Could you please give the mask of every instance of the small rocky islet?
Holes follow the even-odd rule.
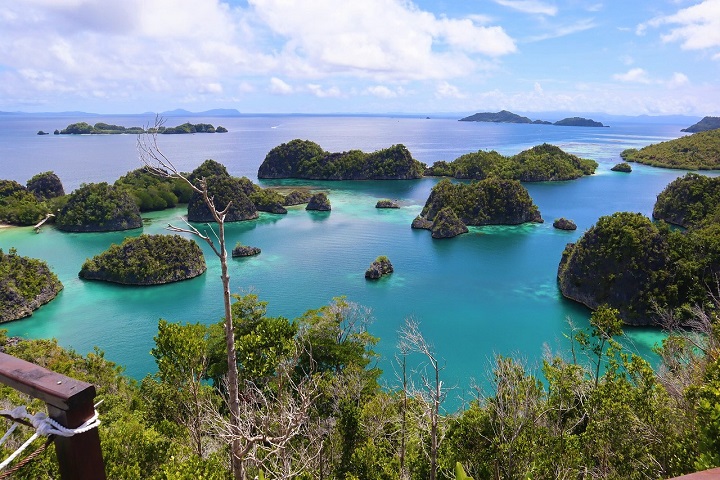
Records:
[[[387,256],[381,255],[375,259],[365,273],[365,278],[371,280],[376,280],[386,275],[388,275],[394,271],[393,265],[392,264]]]

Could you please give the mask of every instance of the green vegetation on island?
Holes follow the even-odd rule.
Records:
[[[567,126],[590,127],[606,127],[600,122],[594,121],[594,120],[581,117],[569,117],[555,122],[554,121],[553,125],[558,126]]]
[[[65,194],[64,188],[60,179],[53,171],[47,171],[33,176],[26,184],[28,190],[34,194],[39,200],[47,200],[64,196]]]
[[[265,179],[294,178],[320,180],[376,180],[399,179],[416,179],[422,177],[425,166],[413,158],[404,145],[396,145],[371,153],[365,153],[359,150],[336,153],[325,152],[319,145],[311,141],[295,139],[274,148],[268,153],[258,170],[258,178]]]
[[[694,170],[707,170],[720,169],[720,128],[690,135],[676,139],[646,146],[640,149],[626,149],[620,155],[625,161],[639,163],[657,167]]]
[[[86,122],[79,122],[68,125],[65,129],[60,130],[56,130],[54,134],[126,134],[141,135],[146,133],[173,134],[212,133],[226,133],[227,129],[220,126],[216,128],[210,124],[194,124],[187,122],[181,125],[174,127],[166,127],[162,126],[146,130],[141,127],[127,127],[99,122],[92,126]]]
[[[720,337],[714,305],[697,309],[698,323],[709,320],[701,332],[675,331],[658,348],[658,369],[623,347],[618,311],[602,305],[592,314],[588,329],[570,328],[559,350],[548,351],[538,369],[520,359],[498,355],[477,367],[476,378],[489,377],[489,388],[472,392],[459,410],[448,412],[443,401],[453,392],[446,387],[444,363],[415,323],[407,322],[401,331],[392,374],[381,387],[374,348],[378,340],[366,331],[371,318],[364,308],[341,298],[292,320],[267,315],[267,303],[251,295],[235,297],[232,310],[243,417],[234,439],[239,445],[239,478],[358,479],[376,480],[576,478],[623,479],[670,478],[720,465]],[[85,356],[59,347],[56,341],[9,338],[0,330],[0,351],[94,385],[103,401],[99,406],[101,447],[108,478],[183,479],[226,480],[233,477],[229,465],[229,414],[224,400],[223,377],[227,368],[223,322],[186,324],[160,319],[151,350],[158,370],[138,382],[128,377],[98,349]],[[18,480],[60,477],[55,455],[42,454],[12,475]],[[23,425],[0,449],[5,459],[29,434]],[[29,400],[7,385],[0,385],[0,396],[10,405],[24,405]],[[29,412],[46,408],[39,399],[29,404]]]
[[[521,152],[513,156],[504,156],[495,151],[480,151],[463,155],[450,163],[442,161],[436,162],[424,172],[427,176],[448,176],[460,179],[475,179],[479,180],[492,177],[517,180],[526,182],[570,180],[593,174],[598,165],[595,161],[581,158],[565,152],[556,146],[545,143]]]
[[[86,280],[98,280],[128,285],[159,285],[193,278],[205,272],[206,266],[202,251],[195,241],[183,238],[179,235],[148,235],[144,234],[138,237],[128,237],[119,245],[114,243],[104,252],[86,261],[79,272],[79,277]]]
[[[594,309],[604,303],[618,310],[623,322],[632,325],[661,325],[669,317],[682,324],[692,317],[694,309],[708,303],[708,289],[715,285],[720,277],[720,223],[718,219],[720,199],[720,184],[717,180],[694,174],[689,174],[672,182],[658,197],[654,210],[654,216],[669,223],[685,226],[688,230],[671,229],[665,222],[657,224],[640,214],[623,212],[603,217],[574,244],[567,244],[558,269],[558,282],[563,295]]]
[[[658,195],[653,211],[653,218],[686,228],[699,226],[713,215],[713,221],[717,221],[720,214],[720,177],[709,177],[692,173],[688,173],[672,182]]]
[[[443,225],[450,222],[452,231],[457,230],[457,222],[452,220],[455,215],[464,226],[501,225],[516,225],[528,222],[543,222],[541,215],[526,189],[516,180],[508,180],[493,177],[470,183],[460,183],[454,184],[448,179],[441,180],[432,190],[418,219],[413,222],[413,228],[426,228],[435,231],[436,216],[445,208],[449,208],[453,215],[443,214],[440,220]],[[438,232],[439,236],[445,232]]]
[[[188,184],[179,178],[168,178],[155,174],[144,168],[139,168],[126,174],[115,181],[114,187],[126,190],[131,195],[141,212],[160,210],[174,207],[179,203],[188,203],[192,195],[192,190]]]
[[[387,199],[380,199],[382,200],[378,200],[376,204],[376,208],[381,209],[396,209],[400,208],[397,202]]]
[[[371,264],[369,268],[365,271],[365,279],[377,280],[386,275],[388,275],[394,271],[392,264],[387,256],[381,255],[376,258]]]
[[[576,225],[572,220],[562,217],[554,220],[553,225],[554,228],[562,230],[571,231],[578,229]]]
[[[629,164],[625,162],[622,162],[615,165],[611,168],[611,171],[613,171],[625,173],[630,173],[632,172],[632,168]]]
[[[55,224],[59,230],[74,232],[97,232],[126,230],[143,227],[139,209],[132,197],[125,189],[111,186],[103,182],[99,183],[84,184],[68,196],[66,204],[61,208],[56,217]]]
[[[540,120],[531,120],[530,118],[513,113],[506,110],[498,112],[488,112],[476,113],[467,117],[462,118],[458,121],[477,122],[504,123],[529,124],[536,124],[562,126],[597,127],[604,127],[603,123],[580,117],[569,117],[552,123],[548,121]]]
[[[253,256],[257,255],[261,253],[261,249],[257,247],[243,245],[239,241],[232,250],[231,255],[233,257],[244,257]]]
[[[62,284],[44,261],[21,256],[11,247],[6,255],[0,248],[0,323],[11,321],[31,316],[34,310],[54,299],[63,288]]]
[[[312,195],[306,207],[306,210],[319,211],[331,211],[331,204],[329,199],[327,195],[323,192],[319,192]]]
[[[685,132],[694,133],[717,129],[720,129],[720,117],[706,116],[695,124],[687,128],[681,129],[681,132]]]

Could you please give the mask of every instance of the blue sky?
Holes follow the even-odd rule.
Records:
[[[600,112],[614,114],[663,114],[720,115],[720,0],[415,0],[254,0],[225,2],[217,0],[0,0],[0,111],[86,111],[102,113],[137,113],[182,108],[196,112],[214,108],[234,108],[244,113],[423,113],[496,111],[502,109],[520,112]]]

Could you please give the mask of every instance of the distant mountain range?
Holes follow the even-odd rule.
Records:
[[[114,114],[110,113],[104,114],[93,113],[77,111],[53,112],[6,112],[0,111],[0,116],[7,115],[39,116],[48,117],[94,117],[121,116],[156,115],[156,112],[146,112],[139,114]],[[236,109],[213,109],[200,112],[193,112],[182,109],[177,109],[169,111],[162,112],[158,114],[163,117],[222,117],[239,116],[242,114]]]
[[[527,117],[518,115],[509,111],[503,110],[495,113],[489,112],[477,113],[467,117],[461,118],[460,121],[481,122],[505,123],[540,124],[546,125],[565,126],[596,127],[604,127],[603,123],[589,119],[575,116],[565,118],[554,123],[543,120],[532,120]]]

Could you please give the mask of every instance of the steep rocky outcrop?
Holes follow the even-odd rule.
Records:
[[[129,230],[142,227],[142,223],[139,208],[127,191],[109,185],[104,182],[102,183],[84,185],[69,195],[68,201],[56,216],[55,224],[58,229],[71,232],[95,232]]]
[[[259,216],[256,206],[248,197],[245,191],[243,182],[239,178],[221,175],[206,178],[208,195],[214,198],[215,206],[218,210],[222,210],[230,203],[230,207],[225,218],[225,222],[233,222],[254,219]],[[214,222],[213,216],[199,193],[194,192],[188,204],[188,220],[192,222]]]
[[[296,139],[273,148],[267,155],[258,170],[258,179],[297,178],[319,180],[367,180],[416,179],[422,177],[425,166],[413,158],[405,146],[397,145],[371,153],[354,150],[338,153],[325,152],[318,144],[307,140]]]
[[[621,162],[612,167],[611,170],[612,171],[627,173],[631,173],[632,172],[632,168],[629,164],[625,162]]]
[[[558,269],[558,283],[563,296],[583,304],[592,309],[604,304],[619,310],[623,322],[630,325],[649,325],[654,323],[654,296],[665,292],[668,286],[667,265],[670,260],[668,243],[655,225],[641,214],[620,212],[609,216],[602,217],[575,243],[569,243],[564,250]]]
[[[142,235],[138,237],[128,237],[120,245],[114,244],[106,251],[86,261],[79,273],[80,278],[88,280],[98,280],[129,285],[157,285],[180,281],[195,277],[205,272],[206,268],[204,256],[201,249],[193,240],[189,240],[177,235]]]
[[[395,209],[400,208],[398,204],[395,202],[391,200],[385,199],[381,199],[383,200],[379,200],[376,204],[376,208],[383,209]]]
[[[458,217],[450,207],[445,207],[438,212],[433,221],[431,229],[432,234],[432,238],[440,239],[443,238],[451,238],[469,231],[467,227]]]
[[[653,211],[653,218],[687,228],[698,226],[711,215],[720,213],[720,177],[710,177],[693,173],[688,173],[670,183],[658,196]]]
[[[331,205],[329,200],[327,196],[324,192],[320,192],[313,195],[310,199],[307,206],[306,205],[306,210],[325,211],[331,211]]]
[[[303,204],[308,203],[312,195],[311,193],[297,190],[294,190],[285,196],[283,204],[285,206],[291,206]]]
[[[557,229],[569,231],[576,230],[577,228],[576,224],[571,220],[562,217],[557,219],[553,222],[553,227]]]
[[[45,200],[63,196],[65,193],[61,180],[54,172],[50,171],[33,176],[27,183],[27,189],[35,195],[38,200]]]
[[[35,310],[54,299],[63,288],[62,284],[46,263],[40,260],[19,256],[12,247],[6,255],[0,248],[0,323],[21,319],[32,315]]]
[[[232,249],[232,257],[244,257],[253,256],[257,255],[261,253],[261,249],[257,247],[247,246],[239,243]]]
[[[394,270],[392,265],[390,261],[387,257],[383,255],[378,257],[370,266],[365,273],[365,278],[368,279],[375,280],[379,279],[383,276],[392,273]]]

